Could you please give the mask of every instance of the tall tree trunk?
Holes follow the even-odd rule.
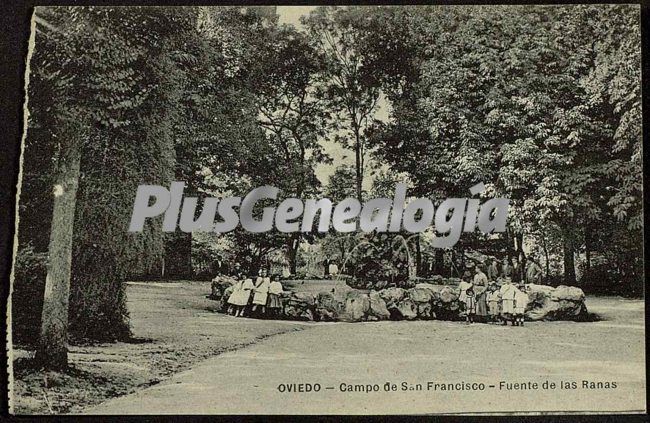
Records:
[[[290,269],[291,274],[295,275],[297,272],[297,255],[298,249],[300,242],[300,235],[295,233],[289,238],[288,245],[288,258]]]
[[[526,270],[527,258],[524,251],[523,246],[524,234],[522,232],[518,234],[518,251],[517,258],[519,262],[520,280],[525,282],[526,278]]]
[[[344,238],[343,237],[342,242],[339,243],[340,253],[340,263],[338,263],[339,269],[339,274],[344,273],[345,269],[344,264],[346,260],[347,255],[346,254],[346,239],[348,238]]]
[[[510,229],[506,229],[505,234],[504,232],[506,247],[506,256],[509,262],[511,263],[511,258],[513,257],[512,248],[512,243],[513,243],[511,230]]]
[[[585,266],[585,272],[583,276],[583,280],[588,282],[589,272],[590,274],[591,260],[592,241],[591,232],[591,226],[588,221],[585,227],[585,236],[584,234],[585,242],[585,256],[586,261]]]
[[[261,267],[261,262],[262,254],[260,250],[255,251],[257,252],[252,252],[251,255],[251,260],[250,265],[248,271],[248,276],[252,275],[256,275],[259,274],[259,271]]]
[[[451,257],[449,271],[449,275],[450,277],[454,277],[454,269],[456,261],[456,251],[455,249],[451,249]]]
[[[574,256],[574,244],[573,235],[570,228],[565,228],[564,233],[564,280],[565,284],[570,285],[575,285],[576,281],[575,265]]]
[[[167,263],[166,275],[168,279],[194,279],[194,273],[192,263],[192,232],[182,232],[177,227],[174,232],[169,233],[165,239],[164,249],[164,257]],[[187,174],[182,173],[187,170],[177,170],[176,176],[179,180],[187,182],[183,193],[187,197],[196,197],[199,193],[196,188],[197,184],[195,180],[196,176],[193,173]],[[198,160],[197,156],[193,154],[188,157],[183,158],[183,160]]]
[[[358,201],[362,203],[362,194],[363,172],[363,166],[361,146],[361,137],[359,132],[360,130],[356,124],[354,129],[355,135],[355,150],[356,184],[356,192]]]
[[[542,246],[545,257],[545,280],[548,281],[550,270],[549,252],[548,249],[546,239],[546,237],[543,233],[542,238]]]
[[[36,360],[48,369],[63,369],[67,367],[68,332],[68,319],[71,273],[73,228],[80,169],[80,150],[75,146],[63,151],[57,162],[55,170],[53,211],[49,244],[49,253],[42,314],[40,344],[37,351]]]
[[[161,260],[161,276],[160,274],[161,279],[164,279],[165,275],[165,260],[164,255]]]
[[[169,234],[165,241],[165,253],[164,258],[167,263],[166,274],[167,278],[186,279],[192,279],[193,275],[191,255],[192,234],[178,231]]]
[[[416,239],[416,275],[414,276],[418,276],[422,275],[423,271],[422,266],[422,257],[420,239],[419,233]]]
[[[444,252],[445,251],[439,248],[438,247],[435,251],[434,273],[434,275],[443,275]]]

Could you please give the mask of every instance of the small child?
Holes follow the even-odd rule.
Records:
[[[488,310],[490,321],[494,323],[498,322],[500,318],[500,300],[501,302],[500,294],[497,288],[496,284],[492,283],[490,286],[487,294]]]
[[[252,312],[256,312],[259,306],[261,310],[261,315],[264,316],[266,312],[266,306],[268,299],[268,295],[270,284],[270,279],[267,275],[265,269],[261,269],[259,275],[256,280],[252,302],[253,305]]]
[[[503,325],[507,325],[508,320],[511,320],[514,326],[514,319],[515,297],[518,290],[515,285],[511,283],[511,277],[505,277],[505,283],[500,287],[499,293],[501,300],[500,314]]]
[[[241,306],[240,304],[243,294],[242,290],[243,280],[239,280],[233,285],[233,289],[227,300],[228,305],[227,313],[231,315],[237,315]]]
[[[280,297],[283,292],[282,284],[278,280],[278,276],[274,274],[271,278],[271,282],[269,287],[268,296],[268,306],[269,312],[273,317],[277,317],[280,315],[282,308],[282,302]]]
[[[474,322],[477,307],[475,294],[474,293],[473,287],[469,287],[465,292],[465,302],[466,316],[468,324],[470,324]]]
[[[251,293],[254,288],[254,283],[253,285],[252,279],[248,278],[243,281],[239,281],[235,286],[233,292],[229,298],[227,302],[233,306],[233,308],[235,317],[242,317],[246,311],[249,301],[251,297]]]
[[[467,291],[472,285],[471,283],[466,281],[467,280],[461,280],[458,287],[459,291],[458,301],[462,306],[462,311],[466,310]]]
[[[524,326],[525,310],[528,304],[529,297],[526,293],[526,288],[524,284],[521,284],[515,295],[514,318],[513,325]]]

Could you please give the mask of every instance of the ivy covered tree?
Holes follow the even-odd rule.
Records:
[[[36,47],[31,63],[34,72],[30,80],[29,108],[33,111],[29,122],[28,139],[33,135],[45,149],[26,152],[27,159],[49,151],[54,151],[49,180],[42,181],[50,187],[50,197],[24,200],[52,201],[52,218],[49,224],[48,268],[44,291],[40,348],[37,357],[46,367],[65,368],[68,337],[101,340],[124,339],[129,333],[123,282],[129,273],[150,267],[163,250],[161,233],[149,226],[140,235],[126,232],[136,186],[143,183],[167,184],[172,179],[174,164],[172,125],[174,106],[180,99],[178,68],[175,61],[175,44],[182,35],[195,31],[195,18],[188,9],[110,8],[38,8],[35,13]]]

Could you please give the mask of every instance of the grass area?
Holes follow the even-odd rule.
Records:
[[[14,352],[15,381],[13,394],[15,414],[28,414],[74,413],[88,406],[100,403],[110,398],[127,394],[152,385],[209,357],[254,343],[269,336],[300,329],[305,326],[297,322],[241,319],[214,313],[215,302],[206,298],[210,291],[210,282],[132,282],[127,285],[128,306],[134,338],[129,344],[122,342],[70,347],[70,370],[65,373],[51,372],[45,373],[31,367],[32,351],[16,348]]]

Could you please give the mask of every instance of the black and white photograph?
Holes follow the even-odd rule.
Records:
[[[7,314],[9,412],[14,415],[486,415],[646,414],[646,386],[643,174],[641,4],[275,6],[245,4],[224,6],[38,6],[32,9],[24,81],[24,124],[16,198],[16,220]]]

